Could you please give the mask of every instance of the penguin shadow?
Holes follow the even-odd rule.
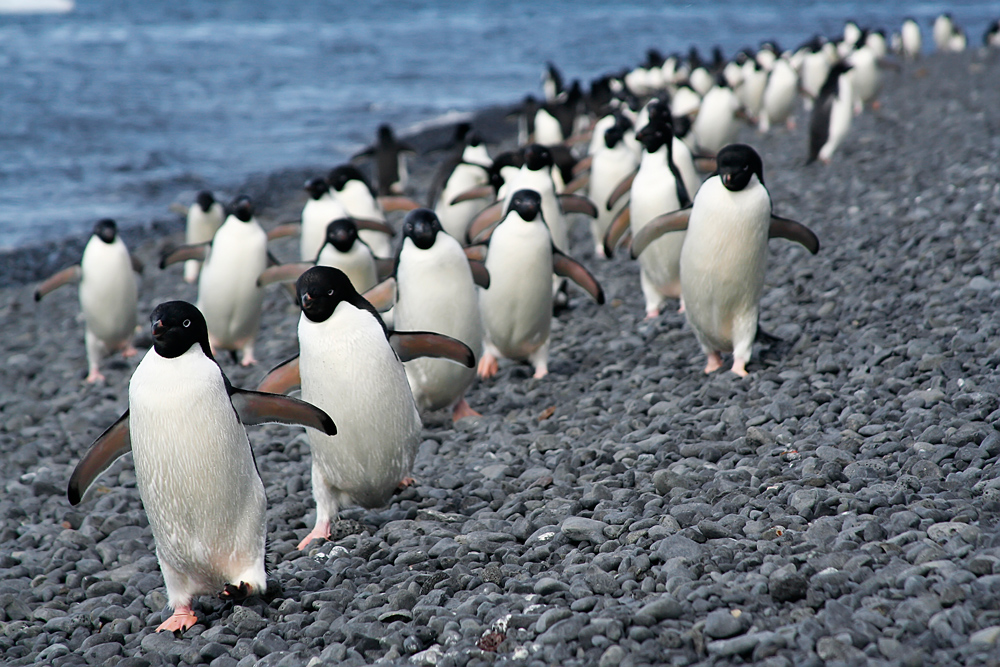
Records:
[[[758,348],[756,356],[758,363],[767,368],[775,367],[784,361],[791,352],[799,337],[792,339],[784,339],[763,330],[762,328],[758,327],[758,331],[755,339],[755,343]]]

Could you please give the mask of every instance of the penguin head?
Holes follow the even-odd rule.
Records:
[[[383,124],[378,127],[377,134],[379,143],[390,143],[394,141],[394,135],[391,126],[387,124]]]
[[[231,206],[233,215],[243,222],[250,222],[254,214],[254,208],[251,199],[245,195],[239,195],[233,202]]]
[[[504,185],[505,181],[502,171],[506,167],[518,169],[523,165],[523,157],[519,152],[513,151],[507,151],[496,156],[488,170],[489,177],[491,186],[497,191]]]
[[[318,200],[329,191],[329,187],[325,179],[321,178],[312,178],[305,183],[304,188],[312,200]]]
[[[435,213],[429,209],[419,208],[409,212],[404,219],[402,229],[403,236],[412,240],[415,245],[422,250],[427,250],[433,246],[438,232],[442,230],[439,220]]]
[[[323,266],[314,266],[302,274],[296,282],[297,299],[306,318],[315,323],[324,322],[330,318],[340,303],[346,302],[358,309],[369,311],[385,332],[385,326],[375,308],[356,291],[349,278],[339,269]]]
[[[349,252],[358,238],[358,231],[356,223],[352,220],[348,218],[342,218],[333,221],[328,224],[326,231],[326,243],[332,245],[340,252],[344,253]]]
[[[530,171],[537,171],[547,167],[553,167],[554,161],[551,152],[547,147],[539,144],[530,144],[524,150],[524,164]]]
[[[673,137],[673,123],[672,118],[668,112],[666,115],[659,115],[655,117],[650,113],[650,122],[636,134],[636,138],[644,147],[648,153],[654,153],[666,144],[669,150]]]
[[[336,191],[341,192],[349,181],[356,180],[362,182],[371,192],[371,187],[361,172],[356,166],[349,164],[345,164],[334,168],[329,173],[327,179],[328,185]]]
[[[204,317],[198,308],[192,304],[184,301],[169,301],[158,305],[152,312],[150,319],[152,332],[153,348],[159,356],[169,359],[178,357],[185,353],[195,344],[199,344],[207,357],[213,358],[209,344],[207,327]]]
[[[761,184],[764,184],[762,162],[758,153],[750,146],[743,144],[731,144],[722,148],[717,155],[717,170],[723,185],[730,191],[735,192],[743,190],[749,183],[752,176],[756,174]]]
[[[615,148],[624,138],[626,131],[632,128],[632,123],[619,114],[614,125],[605,131],[604,138],[605,146],[609,149]]]
[[[199,207],[204,213],[208,213],[208,212],[215,202],[215,199],[211,191],[204,190],[197,193],[196,202]]]
[[[93,229],[93,234],[102,240],[105,244],[110,244],[115,241],[117,234],[117,227],[115,222],[110,219],[102,219],[97,222]]]
[[[541,215],[541,197],[536,191],[527,189],[517,191],[513,194],[507,212],[514,211],[525,221],[530,222],[534,220]]]

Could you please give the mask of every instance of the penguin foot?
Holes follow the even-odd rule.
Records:
[[[327,540],[330,535],[330,527],[329,522],[325,522],[324,525],[318,525],[298,544],[297,549],[301,551],[308,547],[311,542],[316,539]]]
[[[251,586],[247,582],[241,581],[238,586],[227,583],[219,595],[219,599],[236,602],[243,601],[253,593]]]
[[[103,382],[107,378],[96,369],[92,369],[88,374],[85,381],[90,384],[93,384],[99,382]]]
[[[708,355],[707,363],[703,373],[709,374],[719,369],[722,365],[722,359],[719,353],[713,352]]]
[[[748,374],[748,372],[745,368],[746,361],[735,357],[732,368],[732,372],[741,377],[746,377]]]
[[[478,376],[482,379],[487,379],[492,377],[497,374],[499,365],[496,357],[489,352],[485,352],[480,359],[477,370]]]
[[[541,379],[545,377],[548,373],[547,364],[543,363],[537,366],[533,375],[533,379]]]
[[[171,616],[157,627],[156,632],[166,631],[175,632],[183,632],[192,627],[197,623],[197,617],[190,606],[186,605],[177,607]]]
[[[242,356],[242,361],[241,359],[240,365],[246,367],[256,365],[257,361],[252,351],[245,351]]]
[[[683,297],[681,297],[679,301],[679,307],[677,313],[681,314],[685,313],[686,309],[685,304]]]
[[[464,397],[453,407],[452,419],[454,423],[462,419],[468,417],[479,417],[481,414],[472,409]]]
[[[137,355],[138,353],[137,349],[130,343],[123,350],[121,355],[125,358],[130,358]]]
[[[399,483],[397,489],[400,490],[405,489],[411,486],[416,483],[415,478],[409,476],[405,476]]]
[[[659,308],[654,308],[650,309],[647,309],[646,314],[644,321],[649,321],[658,318],[660,314]]]

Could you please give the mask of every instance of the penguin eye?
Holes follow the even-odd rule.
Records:
[[[334,290],[332,289],[328,291],[328,296],[333,296],[334,294]]]
[[[190,319],[185,319],[182,324],[183,327],[187,328],[189,327],[191,323]]]

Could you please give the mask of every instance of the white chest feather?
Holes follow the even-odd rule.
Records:
[[[348,216],[345,207],[327,193],[317,200],[311,199],[303,206],[300,242],[300,256],[302,261],[314,261],[324,242],[327,228],[330,222]]]
[[[677,181],[667,165],[667,150],[664,146],[652,154],[645,151],[631,189],[630,210],[630,225],[633,235],[648,224],[653,218],[681,208],[677,193]],[[639,257],[640,268],[648,281],[662,289],[677,280],[679,273],[679,259],[685,236],[685,232],[676,232],[662,236],[651,244]]]
[[[542,215],[551,235],[552,240],[556,247],[564,252],[568,252],[569,246],[568,227],[556,195],[556,189],[551,172],[546,168],[534,171],[523,166],[517,173],[516,177],[509,182],[504,203],[504,208],[506,212],[513,194],[522,189],[534,190],[541,196],[542,204]]]
[[[257,285],[257,279],[267,266],[266,245],[267,241],[266,234],[255,220],[243,222],[231,216],[216,234],[210,252],[202,269],[199,281],[198,307],[205,316],[210,334],[224,347],[235,344],[256,333],[259,323],[264,291]]]
[[[105,243],[95,236],[88,241],[81,262],[81,281],[79,289],[79,299],[87,328],[113,348],[131,336],[136,322],[137,286],[127,248],[118,236],[112,244]]]
[[[455,168],[446,183],[436,204],[435,211],[442,226],[448,234],[457,239],[464,240],[468,225],[476,214],[488,204],[487,200],[483,198],[455,203],[451,203],[455,197],[473,188],[485,184],[488,179],[486,171],[481,167],[471,164],[459,163]]]
[[[355,242],[349,251],[345,253],[340,251],[334,246],[330,244],[324,245],[316,261],[317,265],[338,268],[347,275],[356,291],[363,293],[377,284],[377,274],[373,255],[371,251],[364,243]]]

